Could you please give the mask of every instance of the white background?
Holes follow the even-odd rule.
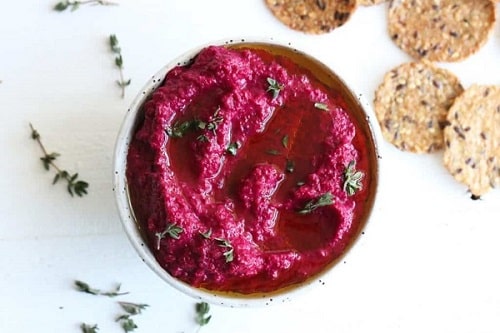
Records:
[[[72,287],[73,279],[81,279],[98,288],[110,289],[118,283],[130,294],[119,299],[150,304],[149,308],[135,320],[139,327],[135,332],[196,332],[194,305],[196,301],[167,285],[140,260],[123,232],[115,206],[112,190],[112,160],[115,138],[129,104],[145,82],[165,64],[190,48],[215,40],[234,37],[272,37],[309,53],[333,68],[372,105],[374,91],[387,70],[411,59],[393,44],[386,31],[387,4],[358,9],[346,25],[328,34],[313,36],[290,30],[275,19],[260,0],[217,0],[205,1],[125,0],[115,7],[82,7],[78,11],[58,13],[51,9],[57,0],[0,1],[0,254],[0,332],[80,332],[80,322],[97,323],[101,332],[123,332],[114,319],[121,312],[116,300],[79,293]],[[454,180],[442,165],[442,154],[418,155],[401,152],[381,141],[382,170],[379,194],[375,210],[359,242],[327,278],[327,283],[288,303],[259,308],[241,309],[212,306],[213,319],[200,332],[496,332],[500,332],[500,190],[492,191],[479,201],[471,201],[465,187]],[[486,45],[476,54],[461,63],[438,64],[453,71],[467,88],[473,83],[500,84],[500,24],[497,24]],[[62,153],[57,163],[90,183],[89,196],[70,198],[62,184],[50,185],[54,174],[43,169],[39,159],[41,152],[30,136],[29,121],[38,129],[48,150]],[[116,34],[122,47],[125,77],[133,79],[122,100],[115,82],[119,75],[108,45],[108,35]]]

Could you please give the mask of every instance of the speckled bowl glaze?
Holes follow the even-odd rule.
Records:
[[[118,210],[123,227],[130,241],[142,260],[160,277],[166,282],[178,290],[201,301],[233,307],[265,306],[290,301],[299,294],[313,287],[319,288],[324,287],[327,276],[339,261],[343,259],[355,243],[366,224],[372,212],[379,180],[379,155],[377,146],[380,136],[378,129],[373,127],[366,111],[370,109],[367,103],[354,93],[340,77],[315,59],[285,43],[280,43],[272,39],[240,38],[211,42],[191,50],[173,60],[152,76],[135,98],[127,112],[117,137],[114,155],[114,192]],[[159,265],[142,235],[139,223],[135,219],[133,210],[129,197],[126,175],[128,149],[142,115],[142,105],[149,97],[162,83],[167,73],[176,66],[188,64],[202,49],[210,45],[236,45],[245,43],[275,45],[301,56],[305,57],[317,63],[324,68],[325,75],[334,80],[338,84],[337,88],[344,97],[355,120],[360,123],[365,136],[369,139],[368,151],[371,169],[370,199],[363,214],[361,226],[357,231],[356,236],[342,256],[333,262],[320,273],[299,284],[284,288],[272,293],[259,293],[247,295],[235,293],[221,293],[194,287],[172,276]]]

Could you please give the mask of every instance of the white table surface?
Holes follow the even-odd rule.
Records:
[[[57,0],[0,0],[0,148],[0,332],[80,332],[80,322],[97,323],[101,332],[123,332],[114,319],[121,312],[116,300],[79,293],[71,285],[78,278],[97,288],[110,289],[118,282],[130,294],[119,299],[150,304],[149,308],[135,320],[139,327],[135,332],[196,332],[194,305],[196,301],[167,285],[139,259],[121,227],[112,192],[112,159],[115,138],[123,117],[134,95],[151,76],[167,62],[188,49],[210,41],[233,37],[272,37],[308,52],[336,70],[371,106],[374,92],[384,73],[411,58],[393,44],[386,31],[386,4],[358,9],[345,26],[328,34],[312,36],[290,30],[275,19],[260,0],[214,0],[208,1],[122,0],[117,7],[82,7],[78,11],[58,13],[51,9]],[[326,284],[288,303],[259,308],[231,308],[211,306],[212,321],[199,332],[500,332],[500,190],[492,191],[479,201],[471,201],[464,186],[456,182],[442,166],[442,154],[418,155],[402,152],[381,141],[382,169],[379,195],[373,215],[358,243],[328,277]],[[467,88],[473,83],[500,84],[500,24],[497,24],[486,45],[476,54],[462,62],[439,65],[453,71]],[[90,183],[89,194],[85,198],[70,197],[62,184],[50,185],[54,174],[43,169],[39,159],[41,152],[30,136],[29,121],[37,128],[48,150],[61,153],[58,163]],[[107,43],[108,35],[115,33],[122,47],[125,76],[133,79],[123,100],[115,83],[118,73]]]

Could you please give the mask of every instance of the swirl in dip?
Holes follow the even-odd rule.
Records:
[[[325,85],[310,71],[289,57],[275,54],[264,47],[239,46],[211,46],[203,49],[188,65],[176,67],[169,71],[163,83],[142,106],[144,114],[130,145],[127,158],[127,180],[131,203],[138,223],[159,264],[171,275],[195,287],[216,291],[247,294],[270,292],[304,281],[325,269],[343,254],[357,235],[364,221],[361,217],[365,208],[370,205],[368,185],[372,181],[367,154],[367,133],[358,126],[340,92]]]

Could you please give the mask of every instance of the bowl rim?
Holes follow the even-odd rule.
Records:
[[[122,226],[129,240],[144,263],[164,281],[179,291],[195,299],[213,304],[235,307],[259,306],[283,303],[291,300],[291,294],[295,298],[301,295],[314,283],[318,281],[324,281],[325,275],[332,271],[331,267],[327,268],[303,282],[268,293],[260,293],[247,295],[236,293],[220,293],[192,286],[172,276],[160,266],[151,250],[144,241],[138,226],[128,194],[126,175],[126,164],[128,149],[136,128],[136,119],[141,110],[142,105],[157,88],[161,86],[168,71],[176,66],[188,64],[201,50],[211,45],[225,46],[234,44],[249,43],[269,44],[287,48],[311,58],[329,69],[337,78],[344,87],[357,101],[365,115],[368,131],[374,146],[377,164],[377,171],[374,175],[376,184],[373,195],[373,202],[361,228],[365,229],[376,206],[376,200],[380,179],[380,163],[381,159],[379,145],[381,141],[381,132],[371,121],[374,117],[373,111],[362,95],[355,93],[339,74],[312,55],[296,48],[289,42],[278,41],[273,38],[250,37],[248,38],[226,38],[208,42],[194,47],[171,60],[153,75],[143,86],[131,103],[121,124],[115,143],[113,161],[113,189],[116,205]],[[337,260],[345,257],[360,239],[361,229],[353,238],[350,245]]]

